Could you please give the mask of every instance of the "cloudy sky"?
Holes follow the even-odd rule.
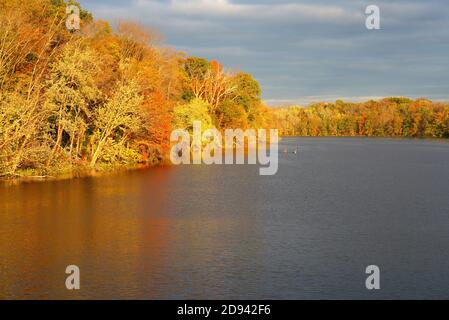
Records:
[[[115,21],[122,19],[134,20],[146,25],[156,27],[164,34],[166,45],[180,49],[188,54],[219,60],[228,68],[252,73],[261,84],[265,101],[271,105],[299,103],[306,104],[312,101],[354,100],[392,96],[426,97],[436,100],[449,100],[449,0],[282,0],[278,1],[256,0],[80,0],[82,5],[93,13],[95,17]],[[381,11],[381,30],[368,30],[365,26],[365,10],[368,5],[378,5]]]

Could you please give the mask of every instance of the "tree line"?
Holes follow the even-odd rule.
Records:
[[[407,98],[394,97],[380,100],[357,103],[350,103],[339,100],[334,103],[317,103],[305,108],[295,106],[274,110],[274,125],[280,129],[280,133],[285,136],[356,136],[379,137],[403,137],[426,138],[449,138],[449,103],[438,103],[425,99],[412,100]]]

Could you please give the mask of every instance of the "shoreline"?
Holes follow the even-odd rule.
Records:
[[[167,164],[165,162],[152,165],[148,164],[132,165],[122,165],[106,166],[102,168],[92,168],[80,166],[75,167],[70,171],[57,173],[46,175],[36,175],[20,174],[20,172],[12,177],[0,177],[0,184],[13,185],[22,183],[43,182],[72,180],[93,177],[100,177],[113,175],[125,172],[143,170],[155,167],[161,167]]]
[[[113,175],[125,172],[142,170],[170,165],[168,161],[166,160],[155,164],[116,165],[104,165],[93,168],[86,166],[73,166],[71,170],[58,172],[46,175],[33,175],[25,170],[19,171],[19,173],[13,176],[8,176],[0,177],[0,184],[15,184],[35,182],[40,182],[59,181],[79,179],[93,177],[100,177]],[[373,136],[369,137],[365,136],[281,136],[280,141],[290,138],[315,139],[366,139],[373,140],[382,139],[410,141],[432,141],[436,142],[449,143],[449,139],[443,138],[421,137],[389,137]]]

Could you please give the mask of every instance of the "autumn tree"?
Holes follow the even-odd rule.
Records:
[[[193,129],[193,121],[201,121],[203,129],[207,129],[213,127],[213,121],[210,115],[209,111],[211,106],[206,102],[198,98],[195,98],[187,104],[180,104],[174,108],[174,128],[187,130],[192,133]]]
[[[98,58],[95,53],[91,49],[87,47],[83,39],[78,39],[66,45],[60,57],[53,65],[46,95],[45,107],[50,113],[49,123],[54,134],[53,153],[65,147],[69,158],[76,160],[80,155],[88,125],[90,121],[95,103],[101,96],[95,82],[95,77],[98,72]]]
[[[103,159],[111,162],[118,161],[127,163],[132,162],[138,162],[138,151],[130,145],[130,137],[138,133],[142,125],[142,119],[140,116],[139,108],[142,102],[143,98],[139,93],[139,86],[133,81],[126,83],[118,83],[115,92],[104,105],[102,105],[95,110],[94,119],[94,133],[91,139],[91,143],[92,153],[90,165],[94,167],[99,159]]]
[[[232,81],[232,76],[224,72],[222,65],[216,61],[208,62],[206,60],[199,58],[190,58],[186,60],[185,67],[188,85],[190,92],[186,93],[185,96],[189,97],[189,94],[198,99],[202,99],[210,105],[210,111],[213,115],[222,101],[233,93],[236,89]]]
[[[388,136],[399,137],[403,136],[414,137],[447,137],[447,111],[449,106],[441,103],[434,103],[425,99],[418,99],[414,101],[406,98],[388,98],[377,101],[370,101],[359,103],[348,103],[341,101],[334,103],[323,103],[313,104],[306,108],[282,108],[273,110],[274,122],[282,132],[287,135],[318,136]]]

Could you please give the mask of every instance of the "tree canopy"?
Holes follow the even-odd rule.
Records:
[[[218,61],[210,61],[168,48],[160,44],[162,38],[158,31],[129,21],[120,21],[113,29],[107,21],[95,20],[89,12],[80,8],[81,31],[66,30],[67,5],[81,6],[76,1],[50,0],[5,0],[0,3],[0,176],[17,176],[29,170],[34,174],[44,175],[76,170],[80,167],[97,168],[104,166],[162,162],[168,155],[170,133],[174,127],[189,127],[195,119],[204,121],[203,127],[214,126],[221,128],[235,125],[244,126],[254,125],[263,114],[264,107],[261,102],[259,85],[251,76],[244,73],[227,71]]]

